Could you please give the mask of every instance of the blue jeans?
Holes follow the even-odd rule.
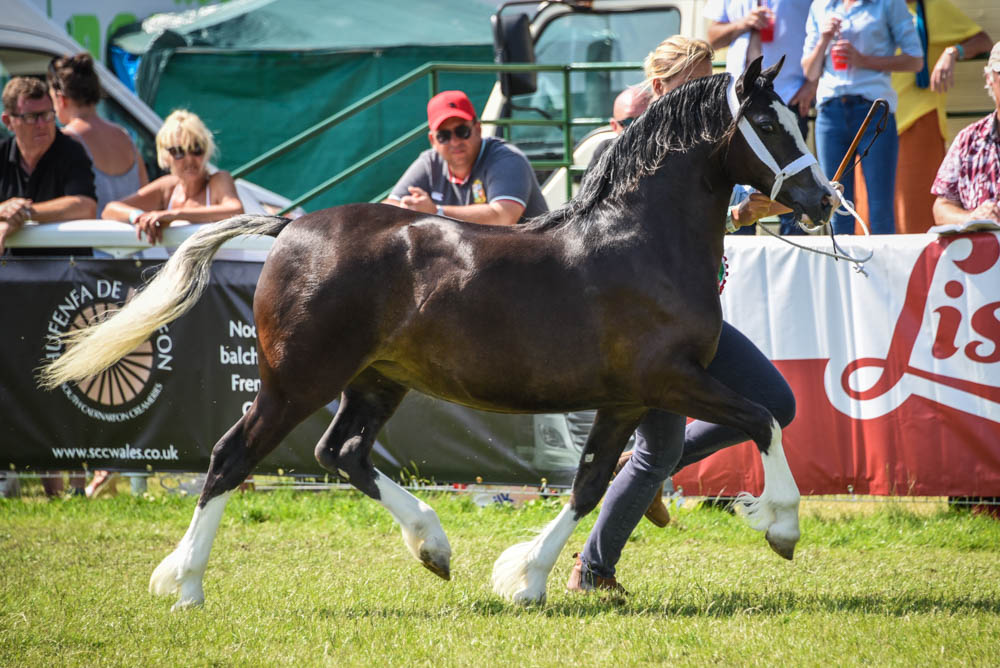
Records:
[[[748,440],[748,436],[735,428],[699,421],[692,422],[685,427],[686,417],[663,411],[650,410],[639,426],[632,457],[612,482],[601,507],[597,521],[581,554],[583,565],[599,577],[611,577],[627,540],[653,499],[660,485],[667,477],[688,464],[698,461],[723,448]],[[791,422],[795,413],[795,400],[791,389],[780,373],[755,345],[734,327],[724,321],[716,355],[707,368],[710,375],[737,392],[767,407],[783,429]]]
[[[895,174],[898,150],[898,139],[894,114],[889,114],[887,127],[872,145],[867,156],[861,162],[867,190],[869,211],[869,225],[873,234],[891,234],[895,232],[894,208]],[[840,96],[828,100],[819,107],[816,122],[816,143],[819,163],[825,174],[832,179],[871,106],[872,102],[859,96]],[[832,228],[836,234],[852,234],[854,229],[854,219],[849,215],[835,214]],[[854,201],[854,171],[849,168],[841,177],[845,198]],[[874,134],[877,119],[873,119],[857,147],[858,155],[870,143]]]

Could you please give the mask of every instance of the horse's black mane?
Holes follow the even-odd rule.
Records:
[[[669,152],[687,151],[702,143],[717,144],[731,132],[732,124],[726,100],[726,89],[731,79],[730,75],[723,73],[690,81],[651,103],[649,107],[624,133],[614,140],[584,180],[576,197],[560,208],[537,217],[528,222],[529,227],[540,230],[558,227],[570,220],[591,213],[600,202],[618,202],[636,188],[640,179],[656,170]]]

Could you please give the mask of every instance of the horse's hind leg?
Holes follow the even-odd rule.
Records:
[[[496,593],[510,600],[521,603],[544,602],[546,595],[546,584],[548,576],[559,554],[581,518],[595,508],[606,490],[619,456],[645,413],[644,409],[624,408],[616,410],[602,409],[598,411],[574,479],[571,499],[556,518],[532,541],[515,545],[504,551],[494,564],[492,579],[493,588]]]
[[[764,489],[759,498],[744,492],[738,495],[737,502],[743,507],[747,521],[755,529],[765,532],[765,538],[773,550],[786,559],[792,559],[795,547],[800,537],[798,514],[800,495],[783,451],[780,425],[766,408],[742,396],[714,378],[701,367],[692,363],[683,370],[682,381],[673,385],[678,389],[663,399],[663,409],[717,424],[732,426],[751,436],[759,449],[765,477]]]
[[[179,594],[173,610],[199,605],[204,601],[202,580],[209,555],[226,503],[231,493],[268,453],[272,451],[290,431],[316,407],[295,405],[263,388],[257,396],[249,411],[236,422],[213,448],[210,466],[203,489],[189,527],[176,549],[159,564],[151,576],[149,587],[151,593],[162,595]]]
[[[450,545],[436,514],[428,505],[415,497],[373,466],[370,455],[377,434],[396,409],[407,391],[406,387],[388,379],[369,367],[360,374],[343,392],[338,413],[315,449],[316,460],[325,468],[337,474],[385,507],[400,526],[405,544],[412,555],[432,572],[446,580],[450,579]]]

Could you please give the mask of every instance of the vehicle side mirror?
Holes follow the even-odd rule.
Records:
[[[491,18],[494,41],[495,59],[496,64],[519,63],[535,63],[533,44],[530,29],[530,20],[527,14],[520,13],[505,18],[495,13]],[[509,99],[515,95],[533,94],[537,89],[537,72],[511,72],[498,74],[502,92],[505,98]]]

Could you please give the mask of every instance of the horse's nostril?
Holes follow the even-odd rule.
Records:
[[[831,204],[831,200],[829,195],[828,194],[824,194],[821,199],[821,204],[824,206],[830,206]]]

